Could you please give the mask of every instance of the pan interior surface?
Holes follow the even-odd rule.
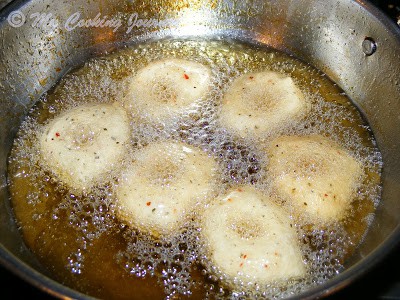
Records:
[[[117,6],[113,3],[106,3],[84,2],[84,9],[68,3],[55,7],[50,4],[33,2],[24,3],[20,1],[2,11],[6,17],[17,8],[28,17],[25,26],[13,27],[7,21],[2,22],[0,35],[10,46],[1,48],[2,54],[0,64],[5,71],[0,76],[2,87],[0,97],[6,105],[1,114],[3,147],[1,151],[3,176],[1,222],[3,253],[12,253],[11,264],[19,266],[19,270],[32,272],[35,282],[47,287],[49,283],[47,278],[35,273],[30,268],[41,269],[27,250],[21,251],[22,241],[13,220],[6,183],[7,160],[15,134],[23,117],[40,96],[55,84],[68,70],[81,64],[91,57],[107,54],[122,46],[170,37],[179,38],[190,36],[200,36],[204,38],[235,39],[260,45],[267,45],[294,55],[323,71],[345,91],[358,107],[371,126],[382,154],[384,165],[382,180],[383,191],[381,204],[377,209],[373,223],[362,244],[346,265],[347,270],[310,293],[321,294],[329,293],[333,287],[343,285],[361,272],[369,261],[376,261],[393,246],[398,236],[399,208],[397,204],[399,167],[397,142],[393,137],[398,136],[399,120],[394,114],[399,103],[399,54],[394,50],[399,48],[398,30],[392,28],[377,14],[372,14],[359,4],[342,1],[330,8],[331,14],[326,14],[327,5],[321,1],[304,1],[301,6],[296,1],[283,3],[250,1],[246,4],[231,2],[215,3],[211,1],[197,2],[166,2],[149,5],[129,1]],[[70,17],[93,20],[98,14],[121,21],[122,25],[116,29],[118,22],[108,27],[78,26]],[[367,57],[361,48],[365,36],[371,36],[379,46],[375,54]],[[54,22],[33,25],[35,12],[44,12],[56,17]],[[67,294],[74,293],[50,281],[51,288]],[[359,20],[368,20],[369,26],[361,28],[357,25]],[[165,21],[158,24],[152,19]],[[388,109],[387,104],[393,105],[393,109]]]

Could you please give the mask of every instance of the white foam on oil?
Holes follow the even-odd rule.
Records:
[[[225,288],[224,275],[216,271],[199,241],[197,217],[201,213],[202,207],[193,212],[193,222],[184,225],[180,231],[170,239],[156,238],[128,227],[117,220],[113,200],[113,186],[118,183],[115,175],[105,175],[101,185],[88,194],[78,195],[63,184],[61,180],[40,167],[40,150],[36,143],[39,134],[48,120],[66,110],[87,103],[110,103],[123,97],[126,90],[126,81],[150,61],[168,57],[193,59],[212,68],[212,88],[208,99],[194,104],[184,113],[174,116],[167,122],[155,124],[144,121],[147,115],[131,115],[131,153],[155,141],[170,139],[178,140],[200,148],[218,161],[221,168],[221,186],[214,193],[222,193],[230,186],[237,184],[253,184],[266,193],[271,190],[265,175],[266,163],[263,150],[268,143],[279,135],[297,135],[320,134],[328,136],[340,144],[359,161],[367,172],[378,174],[381,166],[381,157],[371,136],[355,129],[365,129],[345,97],[336,89],[336,101],[327,101],[327,96],[320,92],[321,86],[329,84],[327,78],[307,65],[287,56],[269,49],[257,49],[240,44],[234,44],[212,41],[162,41],[123,50],[107,57],[90,61],[81,69],[66,76],[53,92],[42,99],[40,104],[22,124],[19,135],[14,144],[14,151],[10,160],[15,166],[13,176],[26,176],[30,184],[34,187],[26,200],[32,207],[43,199],[38,194],[49,193],[59,194],[59,201],[51,215],[56,219],[67,215],[67,223],[76,230],[77,238],[83,239],[80,249],[71,249],[70,270],[74,273],[85,272],[85,249],[90,241],[100,238],[102,234],[117,226],[124,232],[125,247],[115,256],[118,262],[130,275],[141,278],[154,275],[163,287],[168,298],[177,295],[190,295],[195,287],[200,284],[210,298],[268,297],[279,298],[293,295],[324,282],[341,271],[349,247],[354,243],[341,223],[329,228],[305,228],[296,223],[299,238],[302,242],[302,251],[309,269],[309,276],[299,281],[289,281],[284,287],[272,284],[265,286],[256,285],[250,290],[237,281],[235,288]],[[231,82],[240,75],[261,70],[273,70],[292,76],[312,105],[311,112],[300,121],[268,133],[261,139],[252,137],[240,138],[238,134],[221,127],[218,118],[222,96]],[[378,203],[380,190],[375,180],[364,180],[359,188],[357,198],[373,202],[375,207]],[[192,275],[194,266],[202,270],[202,281],[194,280]],[[133,155],[128,153],[124,164],[128,165]],[[367,223],[371,223],[372,213],[365,216]],[[355,213],[358,207],[352,207]],[[48,183],[53,187],[48,190]],[[198,265],[203,260],[204,266]]]

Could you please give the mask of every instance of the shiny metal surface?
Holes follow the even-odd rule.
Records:
[[[361,1],[338,0],[334,1],[315,0],[269,1],[215,1],[211,0],[173,1],[96,1],[92,0],[60,1],[41,0],[25,1],[14,1],[0,13],[0,113],[0,207],[0,261],[31,282],[56,295],[77,298],[84,297],[41,274],[40,266],[24,247],[18,231],[14,223],[8,201],[6,178],[7,156],[22,117],[36,100],[71,68],[83,62],[89,57],[106,53],[121,45],[170,36],[216,36],[221,38],[230,37],[268,45],[290,53],[322,70],[348,94],[364,114],[373,129],[384,159],[383,188],[383,197],[370,230],[355,256],[347,264],[348,269],[325,284],[303,294],[302,298],[313,298],[328,295],[349,284],[379,261],[395,247],[400,239],[400,132],[400,29],[368,3]],[[373,55],[367,56],[363,51],[363,42],[366,36],[376,41],[377,49]],[[109,26],[101,27],[95,23],[97,14],[112,21]]]

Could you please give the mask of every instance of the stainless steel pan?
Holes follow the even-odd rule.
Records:
[[[347,270],[324,284],[306,292],[300,298],[314,298],[329,295],[344,287],[369,270],[398,245],[400,234],[400,29],[372,6],[364,1],[337,0],[333,1],[317,0],[303,0],[281,1],[275,0],[223,1],[205,0],[111,1],[95,1],[89,0],[61,1],[39,0],[25,1],[19,0],[6,7],[0,14],[0,141],[0,259],[2,263],[31,283],[59,297],[85,298],[84,296],[54,281],[46,275],[34,258],[25,248],[13,220],[8,199],[6,179],[6,159],[11,147],[12,141],[22,117],[37,99],[71,68],[93,56],[106,53],[119,45],[170,36],[209,36],[232,37],[265,44],[290,53],[322,70],[347,93],[364,114],[371,126],[383,155],[383,196],[374,221],[364,241],[355,254],[346,264]],[[115,25],[102,28],[94,26],[78,26],[79,20],[93,20],[98,13],[116,21]]]

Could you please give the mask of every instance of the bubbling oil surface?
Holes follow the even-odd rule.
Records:
[[[54,277],[69,286],[89,295],[107,299],[154,299],[191,297],[195,299],[215,298],[230,299],[249,297],[285,298],[322,283],[344,269],[344,261],[351,255],[366,233],[380,196],[380,180],[381,158],[370,129],[348,97],[322,73],[301,61],[275,50],[234,41],[164,40],[145,44],[135,45],[100,58],[94,59],[67,75],[33,107],[21,126],[9,158],[9,187],[15,216],[27,245]],[[146,122],[146,115],[131,118],[132,135],[131,140],[132,152],[158,140],[170,139],[184,142],[201,148],[219,163],[219,193],[237,184],[251,184],[268,194],[270,187],[266,179],[263,151],[265,145],[279,135],[323,134],[338,142],[362,163],[366,175],[358,190],[348,215],[344,220],[330,226],[295,224],[304,259],[309,269],[308,276],[300,280],[288,281],[286,285],[257,286],[253,289],[229,288],[208,266],[207,255],[198,240],[201,224],[196,220],[201,211],[193,211],[190,220],[174,236],[167,239],[162,237],[156,238],[120,222],[116,217],[113,190],[118,180],[113,176],[107,177],[89,193],[78,195],[41,167],[38,138],[46,123],[61,112],[85,103],[109,103],[120,100],[126,91],[127,79],[151,61],[164,58],[182,58],[199,62],[211,68],[213,76],[212,89],[208,99],[194,106],[185,114],[171,117],[172,121],[156,125]],[[265,135],[262,139],[251,137],[242,138],[219,125],[218,118],[221,100],[230,83],[241,74],[264,70],[276,71],[290,75],[313,106],[310,113],[301,121],[290,127],[281,128]],[[127,154],[126,161],[132,157]]]

